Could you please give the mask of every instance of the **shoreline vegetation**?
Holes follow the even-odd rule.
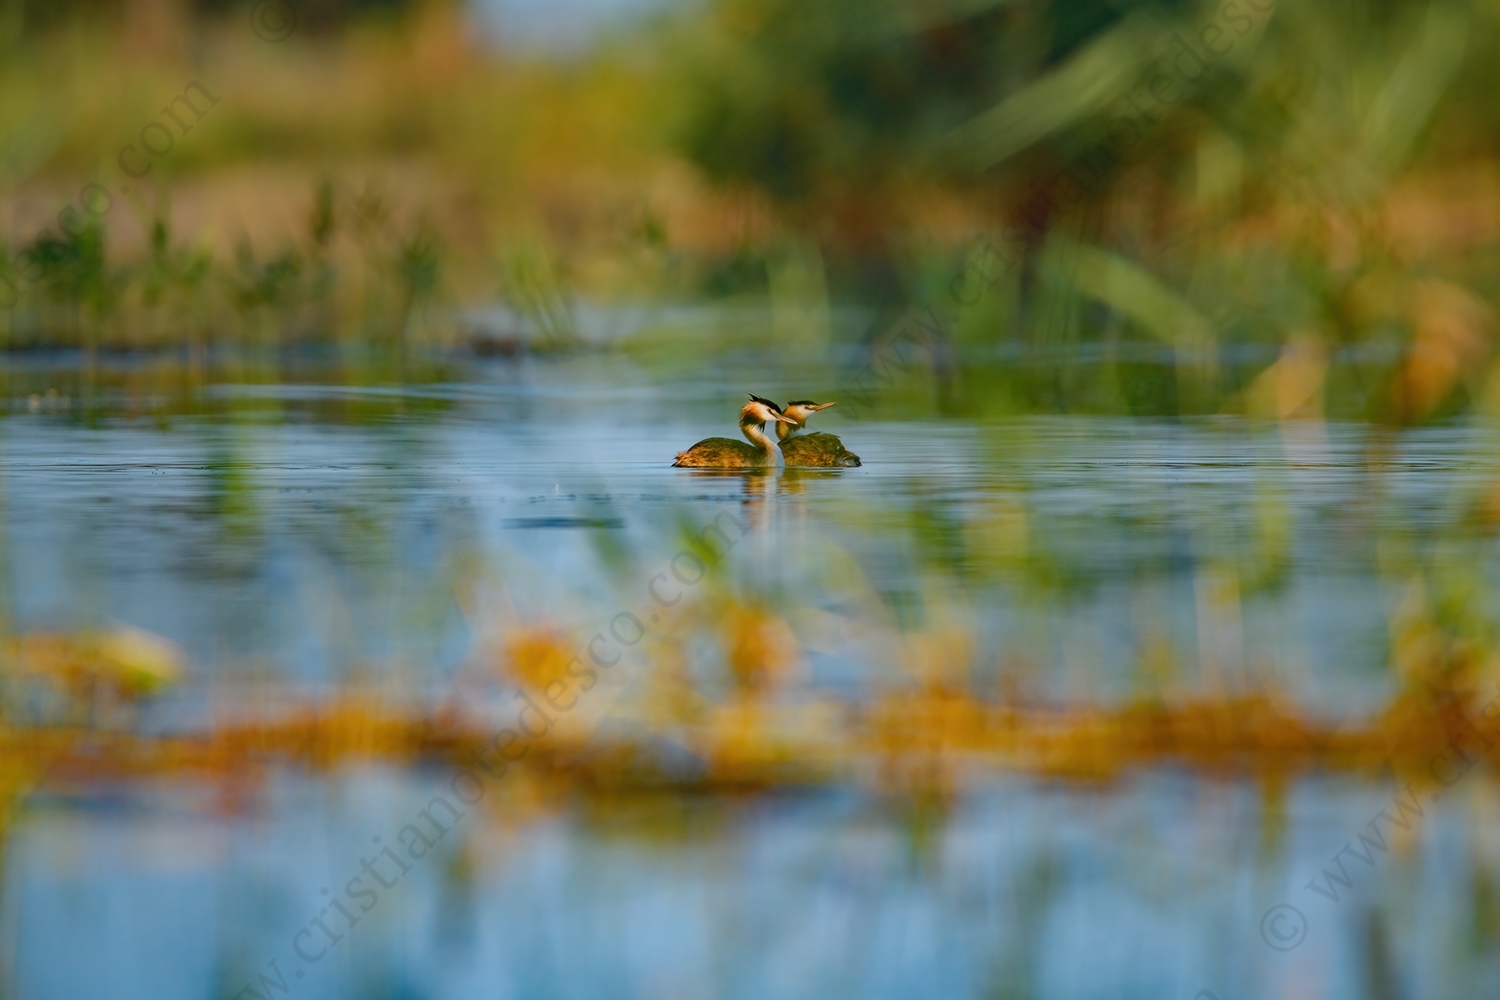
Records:
[[[1474,408],[1495,354],[1492,296],[1500,287],[1500,174],[1470,122],[1494,99],[1476,80],[1490,45],[1478,37],[1494,12],[1463,0],[1396,12],[1353,33],[1311,2],[1259,3],[1252,31],[1237,8],[1106,18],[1091,36],[1065,41],[999,10],[952,11],[839,37],[850,12],[833,0],[806,7],[759,0],[744,8],[716,3],[622,30],[565,59],[486,45],[462,7],[437,1],[309,24],[275,45],[258,38],[235,4],[209,14],[160,3],[113,32],[108,21],[28,25],[4,37],[5,145],[0,154],[0,351],[76,349],[86,353],[333,345],[396,356],[570,352],[596,347],[579,334],[579,309],[686,303],[750,304],[764,336],[877,357],[899,336],[903,309],[963,307],[912,380],[936,385],[939,408],[994,378],[983,359],[1000,349],[1039,357],[1091,346],[1106,357],[1087,392],[1069,391],[1052,408],[1121,409],[1119,384],[1137,376],[1110,363],[1133,346],[1164,349],[1174,406],[1197,412],[1247,409],[1241,393],[1254,381],[1271,413],[1335,412],[1412,424]],[[1370,96],[1328,101],[1306,51],[1382,82]],[[710,355],[722,338],[645,329],[641,349]],[[908,74],[924,80],[936,43],[968,76],[939,79],[932,94],[887,91]],[[1129,121],[1130,142],[1118,142],[1118,109],[1159,84],[1163,64],[1177,68],[1166,97]],[[1031,406],[1071,379],[1065,362],[1008,386]],[[1187,58],[1184,39],[1212,33],[1199,25],[1229,23],[1236,45]],[[994,45],[1029,31],[1046,58],[997,63]],[[1340,354],[1376,358],[1345,383],[1328,362]],[[838,77],[842,58],[874,59],[878,76]],[[473,321],[473,307],[493,304],[509,318],[501,329]],[[943,384],[945,359],[957,359],[956,393]],[[990,79],[1005,64],[1020,83]]]

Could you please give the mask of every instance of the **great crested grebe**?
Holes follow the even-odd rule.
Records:
[[[774,404],[752,394],[740,413],[739,424],[741,432],[752,444],[721,437],[714,437],[703,440],[677,455],[673,465],[677,467],[702,468],[752,468],[778,465],[782,457],[778,443],[765,433],[764,427],[767,422],[791,423]]]
[[[815,413],[832,406],[835,402],[819,403],[809,400],[793,400],[782,411],[791,423],[778,423],[776,429],[785,462],[788,466],[815,467],[858,467],[862,464],[859,456],[847,451],[838,437],[827,433],[795,434],[805,427],[807,419]]]

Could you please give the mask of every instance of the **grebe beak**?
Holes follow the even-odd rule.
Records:
[[[811,407],[814,411],[820,411],[836,404],[832,401],[827,403],[815,404]]]
[[[768,414],[777,421],[789,424],[796,425],[797,421],[791,419],[779,412],[767,409]]]

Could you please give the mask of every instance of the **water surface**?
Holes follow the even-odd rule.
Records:
[[[322,700],[353,685],[416,705],[508,699],[493,651],[539,621],[584,637],[634,607],[691,534],[728,516],[746,529],[705,586],[775,613],[795,637],[796,655],[779,703],[864,699],[911,682],[912,637],[968,637],[927,666],[980,697],[1112,705],[1149,697],[1276,691],[1322,719],[1361,719],[1400,689],[1392,626],[1429,596],[1480,622],[1495,611],[1481,584],[1440,596],[1444,580],[1487,572],[1495,552],[1486,503],[1496,472],[1494,434],[1478,423],[1398,431],[1365,425],[1093,417],[885,420],[879,406],[817,418],[866,460],[861,469],[726,476],[670,469],[671,455],[704,435],[730,433],[742,386],[718,378],[624,378],[609,362],[579,360],[479,366],[462,380],[388,386],[217,382],[203,391],[201,412],[167,412],[149,402],[19,395],[1,426],[8,619],[17,632],[139,626],[179,644],[189,668],[181,681],[141,707],[140,731],[193,731],[289,697]],[[290,944],[383,835],[388,841],[447,779],[441,769],[383,763],[315,775],[281,766],[231,804],[217,784],[190,779],[38,789],[10,828],[4,898],[7,993],[20,997],[231,997],[264,972],[297,996],[1153,997],[1323,995],[1472,996],[1495,990],[1492,789],[1470,777],[1366,864],[1344,858],[1352,882],[1335,902],[1305,886],[1402,788],[1390,779],[1313,776],[1283,790],[1163,768],[1096,788],[980,771],[949,799],[908,802],[863,783],[744,796],[491,800],[467,817],[319,962],[299,961]],[[642,727],[637,695],[663,667],[640,654],[631,689],[600,702],[599,727]],[[1309,926],[1305,943],[1285,953],[1264,943],[1262,915],[1275,903],[1295,904]],[[685,668],[709,692],[726,692],[726,646],[694,633]]]

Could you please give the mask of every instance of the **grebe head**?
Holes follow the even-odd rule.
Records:
[[[770,422],[778,422],[790,424],[795,423],[783,414],[778,406],[772,401],[750,394],[749,401],[741,411],[740,420],[741,424],[754,423],[763,425]]]
[[[788,403],[782,412],[793,421],[799,428],[803,426],[808,418],[815,413],[834,405],[834,402],[820,403],[809,400],[795,400]]]

